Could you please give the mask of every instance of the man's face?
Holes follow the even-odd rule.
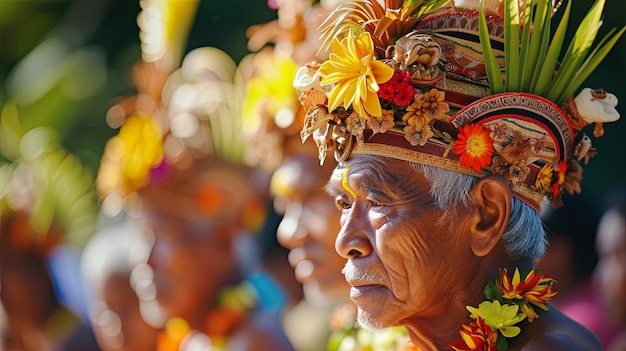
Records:
[[[284,190],[275,193],[276,210],[284,215],[277,231],[277,238],[281,245],[290,250],[289,261],[294,269],[297,280],[302,283],[306,298],[310,302],[317,305],[324,305],[347,299],[349,287],[341,273],[345,260],[335,252],[335,239],[339,231],[339,215],[331,198],[325,193],[324,188],[333,167],[320,167],[314,157],[304,156],[288,160],[277,170],[273,182],[281,182],[277,186]]]
[[[436,223],[443,211],[433,208],[433,200],[429,193],[429,182],[418,172],[412,169],[407,162],[380,157],[359,155],[348,162],[348,170],[340,166],[334,172],[329,183],[330,189],[341,212],[341,230],[336,241],[336,252],[348,259],[344,273],[352,288],[349,296],[359,306],[359,322],[367,328],[383,328],[440,315],[450,308],[450,295],[463,274],[472,274],[465,263],[471,253],[460,234],[457,223],[442,226]]]

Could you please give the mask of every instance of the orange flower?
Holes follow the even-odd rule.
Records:
[[[445,101],[445,93],[434,88],[424,94],[424,100],[425,100],[423,108],[425,113],[429,118],[431,120],[439,119],[449,111],[449,105],[443,101]]]
[[[465,167],[472,168],[476,173],[480,173],[480,170],[491,163],[492,155],[494,151],[493,142],[490,138],[490,130],[479,124],[468,124],[468,125],[460,127],[458,137],[454,142],[452,152],[460,156],[459,160]]]
[[[374,133],[383,133],[394,126],[395,122],[394,121],[394,110],[389,110],[383,109],[381,116],[369,116],[367,120],[367,125],[371,128]]]
[[[472,350],[487,351],[493,351],[498,350],[496,343],[498,335],[497,331],[495,331],[488,325],[484,321],[480,316],[475,321],[468,323],[464,323],[459,330],[462,339],[454,342],[449,346],[456,351],[468,351]]]

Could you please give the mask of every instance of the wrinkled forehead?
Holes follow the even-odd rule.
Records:
[[[414,167],[407,161],[381,156],[369,155],[354,155],[349,160],[339,163],[333,172],[329,183],[329,187],[338,190],[346,191],[347,186],[360,188],[365,190],[372,189],[378,189],[390,194],[428,193],[430,189],[430,182],[419,169]]]

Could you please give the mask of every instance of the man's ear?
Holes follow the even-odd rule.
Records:
[[[478,256],[485,256],[495,248],[500,241],[509,220],[511,205],[511,193],[509,185],[501,178],[494,176],[486,176],[479,181],[471,190],[475,206],[475,210],[473,214],[471,230],[471,247],[474,254]]]

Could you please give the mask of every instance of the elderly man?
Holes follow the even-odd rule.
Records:
[[[342,211],[342,228],[336,242],[337,252],[348,260],[344,273],[351,286],[350,298],[359,306],[359,323],[367,328],[378,329],[400,324],[406,326],[413,343],[424,350],[445,350],[452,340],[458,339],[458,327],[469,319],[465,306],[478,306],[485,298],[483,289],[500,268],[507,268],[508,272],[531,269],[532,259],[543,253],[543,232],[537,215],[513,196],[507,184],[493,175],[477,181],[470,176],[381,156],[358,155],[338,167],[330,182],[329,187]],[[566,317],[553,307],[547,312],[540,311],[540,318],[524,327],[523,332],[509,343],[509,349],[564,350],[597,350],[601,348],[590,332]]]
[[[322,162],[331,150],[338,162],[327,188],[341,212],[341,228],[335,243],[337,252],[348,261],[343,272],[351,288],[350,297],[358,306],[358,323],[368,329],[378,329],[401,325],[406,328],[414,348],[424,350],[601,350],[596,336],[552,307],[548,301],[557,293],[555,281],[532,266],[544,254],[545,236],[538,213],[545,199],[555,208],[563,206],[562,192],[572,194],[581,192],[582,168],[578,161],[591,158],[596,153],[583,129],[597,120],[597,112],[587,108],[593,101],[572,99],[584,78],[555,72],[558,53],[533,50],[542,39],[542,27],[559,7],[544,1],[536,7],[533,16],[515,1],[507,1],[502,8],[484,11],[463,3],[451,8],[443,1],[403,6],[390,2],[366,1],[340,6],[321,27],[325,45],[320,49],[331,51],[327,61],[305,65],[299,71],[293,85],[301,91],[300,101],[306,113],[302,139],[312,136],[317,144]],[[594,36],[600,8],[594,8],[577,34]],[[585,64],[566,55],[558,68],[580,70]],[[552,41],[555,46],[563,40],[560,30]],[[593,90],[599,98],[610,95],[600,89]],[[608,41],[614,44],[623,30]]]

